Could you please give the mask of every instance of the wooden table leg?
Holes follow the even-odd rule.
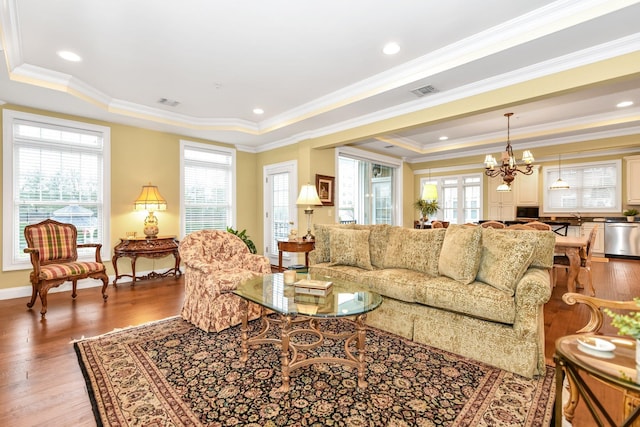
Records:
[[[566,247],[565,253],[569,260],[569,269],[567,283],[568,292],[576,292],[576,281],[579,271],[580,267],[580,263],[579,248],[575,247]]]

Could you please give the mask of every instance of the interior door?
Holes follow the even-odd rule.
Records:
[[[295,205],[297,185],[297,162],[286,162],[264,166],[264,209],[265,213],[264,224],[264,240],[265,244],[264,255],[268,257],[272,265],[278,265],[278,241],[287,239],[291,228],[297,228],[296,205]],[[288,253],[283,253],[283,267],[294,263]]]

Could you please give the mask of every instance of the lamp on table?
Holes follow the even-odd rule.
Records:
[[[296,202],[297,206],[302,206],[306,205],[304,211],[307,216],[307,234],[302,239],[309,241],[315,239],[311,232],[311,217],[313,213],[313,209],[312,206],[317,205],[323,205],[319,197],[315,185],[307,184],[302,186],[299,196]]]
[[[136,211],[147,211],[149,215],[145,218],[144,225],[144,233],[147,238],[156,238],[159,231],[157,218],[154,214],[155,211],[162,211],[167,209],[167,202],[160,194],[157,186],[152,185],[150,184],[142,187],[142,191],[134,203],[134,207]]]

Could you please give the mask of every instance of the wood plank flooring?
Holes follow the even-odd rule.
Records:
[[[99,288],[81,289],[75,301],[71,299],[70,292],[50,294],[46,320],[41,320],[39,299],[32,311],[26,308],[27,298],[0,301],[0,426],[96,426],[83,377],[71,342],[76,339],[103,334],[114,329],[145,323],[179,314],[183,297],[183,279],[168,278],[138,282],[134,287],[129,283],[119,284],[117,289],[109,286],[109,300],[103,304]],[[612,262],[593,262],[593,272],[597,295],[605,298],[619,300],[640,296],[640,261],[612,260]],[[557,286],[550,301],[545,305],[546,356],[548,364],[552,364],[554,342],[558,337],[572,333],[586,323],[587,315],[583,307],[567,307],[560,298],[566,290],[566,278],[559,273]],[[596,391],[602,395],[608,407],[620,408],[619,395],[606,387],[596,385]],[[578,408],[574,426],[594,425],[582,403]],[[614,329],[608,329],[608,333],[615,333]]]

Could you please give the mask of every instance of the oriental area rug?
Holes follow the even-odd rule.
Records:
[[[376,329],[367,329],[366,350],[368,388],[357,388],[357,371],[351,367],[320,364],[303,367],[292,372],[290,392],[281,393],[280,351],[275,344],[250,346],[248,362],[240,363],[241,333],[239,325],[218,333],[207,333],[176,317],[74,342],[98,426],[439,426],[545,426],[550,424],[555,393],[553,368],[548,366],[544,377],[529,379],[465,358],[404,339]],[[319,347],[306,353],[339,357],[344,355],[344,342],[328,339]],[[334,332],[352,327],[350,322],[332,320]],[[255,333],[259,327],[259,322],[255,321],[250,324]],[[295,338],[305,340],[303,333]]]

